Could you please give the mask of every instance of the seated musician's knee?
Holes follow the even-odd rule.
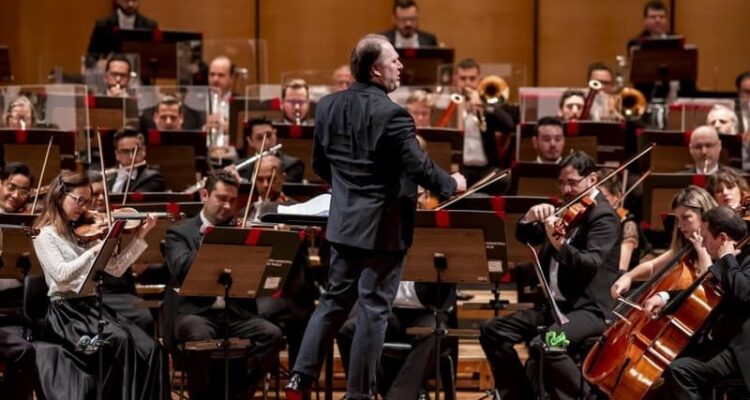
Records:
[[[180,341],[200,341],[213,339],[214,331],[206,322],[204,318],[194,315],[186,315],[179,318],[178,319],[175,325],[175,336]]]

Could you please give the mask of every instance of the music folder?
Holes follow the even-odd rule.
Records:
[[[119,239],[123,232],[126,220],[115,220],[112,224],[106,236],[102,241],[101,248],[94,261],[93,265],[89,271],[86,279],[78,292],[78,297],[86,297],[96,295],[96,282],[97,272],[104,270],[115,251],[119,242]]]

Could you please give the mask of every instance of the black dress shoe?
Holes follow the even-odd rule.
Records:
[[[457,300],[466,301],[473,299],[475,296],[475,295],[458,290],[456,290],[456,298]]]
[[[310,398],[311,378],[310,378],[298,373],[293,373],[284,389],[286,396],[286,400],[305,400]]]

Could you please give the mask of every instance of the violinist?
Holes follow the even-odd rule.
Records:
[[[716,173],[708,177],[706,185],[706,190],[713,195],[716,201],[720,205],[724,205],[736,210],[740,207],[743,195],[750,192],[750,189],[745,178],[733,169],[720,166]]]
[[[723,292],[721,301],[714,313],[715,319],[710,319],[698,340],[694,340],[695,345],[688,348],[685,355],[672,362],[664,373],[666,392],[676,399],[692,399],[711,398],[709,392],[713,383],[729,378],[742,378],[746,386],[750,386],[750,257],[741,253],[738,244],[747,234],[746,222],[733,210],[724,205],[710,210],[704,214],[701,231],[693,242],[705,249],[714,263],[709,268],[710,273],[718,280]],[[674,293],[661,292],[656,294],[645,303],[646,311],[653,314],[661,310]]]
[[[23,212],[29,202],[31,186],[33,183],[33,178],[27,165],[15,162],[7,164],[0,174],[0,214],[11,213],[19,213]],[[22,294],[22,283],[19,279],[0,279],[0,300],[4,303],[3,307],[8,307],[12,305],[20,305]]]
[[[33,178],[29,168],[26,164],[18,162],[7,163],[0,174],[0,213],[21,213],[29,202]]]
[[[249,398],[261,382],[283,345],[282,332],[274,324],[258,316],[254,302],[247,300],[200,297],[186,297],[178,295],[174,290],[166,290],[165,303],[173,304],[177,315],[167,315],[166,327],[173,326],[173,330],[167,332],[168,342],[175,338],[179,342],[211,340],[222,336],[223,313],[229,313],[229,336],[250,339],[251,345],[248,354],[245,387],[237,389],[247,393],[234,393],[231,398]],[[230,171],[220,170],[209,174],[204,187],[200,191],[203,208],[198,215],[170,228],[167,232],[165,240],[167,266],[171,274],[170,287],[181,287],[190,269],[206,230],[214,226],[229,226],[234,218],[239,186],[237,178]],[[211,374],[210,352],[190,352],[185,366],[188,377],[188,389],[191,399],[210,399],[220,392],[223,382],[212,382],[209,378]]]
[[[636,222],[634,216],[621,206],[622,200],[622,185],[618,176],[614,176],[599,187],[601,193],[615,209],[620,219],[622,234],[622,240],[620,246],[620,254],[619,271],[625,272],[638,265],[640,260],[641,240],[640,228]],[[612,170],[608,168],[604,168],[599,171],[599,176],[603,177],[609,174]]]
[[[621,276],[610,289],[612,298],[616,299],[629,290],[633,281],[643,281],[649,278],[666,265],[669,260],[685,245],[693,241],[695,237],[699,235],[703,214],[717,205],[713,197],[705,190],[696,186],[689,186],[675,195],[672,201],[672,212],[676,217],[676,221],[672,235],[672,240],[669,250],[651,260],[644,262]],[[697,251],[690,254],[691,261],[697,261],[695,272],[700,273],[711,265],[711,260],[707,253],[696,247]]]
[[[112,309],[134,323],[147,333],[153,334],[154,330],[154,320],[152,314],[147,308],[139,307],[137,304],[143,300],[136,295],[135,282],[132,267],[130,264],[121,276],[114,276],[108,273],[104,272],[104,280],[103,293],[104,303]],[[98,212],[103,215],[106,213],[103,183],[99,173],[90,173],[90,178],[92,193],[89,209]]]
[[[113,174],[107,176],[107,187],[111,193],[120,193],[124,192],[127,185],[129,171],[134,158],[135,165],[139,165],[132,171],[128,188],[128,192],[162,192],[166,190],[164,179],[160,172],[146,165],[146,148],[144,135],[131,128],[127,127],[115,133],[114,138],[115,155],[118,165]]]
[[[102,246],[96,240],[82,243],[75,237],[74,227],[79,220],[87,216],[92,195],[89,179],[84,175],[72,172],[63,172],[54,179],[46,201],[45,209],[35,223],[40,232],[33,242],[34,248],[41,265],[49,289],[48,294],[51,302],[48,309],[43,333],[46,340],[72,350],[80,343],[83,336],[92,335],[97,329],[99,303],[95,297],[76,297],[85,280]],[[167,358],[160,345],[145,332],[104,304],[102,308],[102,319],[107,322],[104,326],[104,339],[109,343],[100,349],[104,353],[103,398],[124,399],[157,398],[168,393]],[[87,385],[75,385],[70,382],[96,382],[97,358],[84,353],[70,351],[71,364],[83,367],[67,369],[58,373],[67,373],[70,379],[60,379],[53,376],[41,375],[43,391],[58,393],[61,398],[79,399],[92,397],[94,388]],[[156,218],[150,215],[137,230],[133,241],[108,262],[105,271],[116,276],[122,274],[143,252],[148,247],[144,239],[156,224]]]
[[[564,332],[572,347],[600,334],[606,329],[605,316],[614,305],[606,290],[615,280],[620,256],[620,226],[618,217],[605,197],[598,193],[594,198],[595,203],[585,213],[580,224],[558,236],[555,231],[556,219],[554,205],[540,204],[530,208],[517,224],[516,238],[521,242],[542,246],[540,257],[542,267],[559,308],[571,322],[563,325],[550,324],[550,318],[540,309],[521,311],[510,316],[492,319],[481,326],[480,342],[491,366],[497,391],[502,399],[533,399],[535,388],[527,377],[514,345],[528,340],[541,341],[537,328],[546,325],[550,331]],[[544,385],[553,398],[576,399],[588,390],[581,387],[581,375],[570,354],[544,354]],[[560,163],[559,188],[565,199],[573,199],[597,183],[598,177],[594,160],[585,153],[577,151],[564,158]],[[530,359],[529,369],[534,372],[538,367],[538,359]],[[527,376],[536,376],[537,372]]]

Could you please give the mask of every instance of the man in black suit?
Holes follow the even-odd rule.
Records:
[[[739,125],[737,131],[741,133],[750,132],[750,71],[745,71],[737,76],[735,83],[738,93],[737,99],[735,103],[735,111],[737,115]],[[745,161],[750,162],[750,160],[742,160]]]
[[[250,384],[245,393],[232,393],[233,398],[248,398],[268,371],[283,344],[282,334],[278,327],[258,316],[254,301],[204,297],[186,297],[178,295],[174,290],[168,290],[166,300],[177,316],[169,315],[170,319],[175,318],[167,325],[175,328],[169,331],[179,342],[212,340],[221,337],[224,313],[229,313],[229,336],[250,339],[251,345],[248,356],[245,383]],[[200,192],[203,208],[199,214],[181,224],[174,226],[167,231],[165,242],[166,262],[171,275],[170,287],[181,287],[190,270],[206,230],[213,226],[225,226],[232,220],[238,195],[239,182],[231,172],[221,170],[209,175],[204,188]],[[220,391],[210,387],[210,352],[189,352],[185,365],[188,376],[188,387],[191,399],[202,399],[215,398]]]
[[[125,128],[115,133],[114,137],[115,155],[117,162],[117,173],[107,177],[107,186],[109,191],[113,193],[123,193],[127,187],[129,193],[134,192],[162,192],[166,190],[164,179],[159,171],[148,167],[146,163],[146,152],[145,139],[144,135],[133,129]],[[135,156],[135,165],[138,165],[133,170],[129,185],[127,184],[129,169],[133,160]]]
[[[549,331],[564,332],[572,346],[579,345],[586,339],[601,334],[605,329],[605,316],[613,306],[613,299],[606,293],[617,277],[620,248],[620,226],[616,214],[604,196],[596,192],[595,205],[585,215],[579,226],[572,228],[562,237],[554,236],[555,207],[549,203],[533,206],[517,223],[516,237],[519,242],[542,246],[540,262],[558,306],[571,322],[563,325],[551,324],[548,313],[538,309],[519,312],[508,317],[496,318],[484,323],[481,328],[480,342],[491,365],[498,395],[504,400],[534,398],[533,389],[513,345],[530,340],[536,343],[544,339],[538,335],[537,326],[546,325]],[[580,371],[568,353],[544,354],[544,387],[551,392],[552,398],[577,399],[586,388],[582,388]],[[592,158],[579,150],[565,158],[560,162],[559,187],[566,200],[572,199],[598,181],[595,164]],[[538,357],[530,360],[529,369],[538,371]],[[529,376],[537,376],[535,371]]]
[[[686,170],[680,172],[682,173],[712,175],[718,171],[720,167],[726,168],[734,170],[737,174],[742,175],[744,172],[736,170],[730,166],[721,164],[720,160],[722,145],[718,132],[713,126],[707,125],[703,125],[694,129],[691,133],[688,148],[690,154],[693,161],[693,166]]]
[[[249,131],[250,133],[246,140],[250,147],[248,154],[252,156],[260,152],[264,137],[266,138],[264,151],[276,145],[278,142],[276,131],[270,121],[264,118],[255,118],[248,122]],[[285,181],[295,183],[303,182],[305,164],[299,159],[287,154],[282,150],[278,150],[275,155],[281,160],[282,170],[277,172],[284,172]],[[248,180],[252,179],[255,163],[252,163],[239,172],[242,177]]]
[[[629,52],[632,47],[639,45],[642,40],[646,38],[659,38],[666,37],[669,33],[669,17],[665,5],[660,1],[649,1],[644,5],[643,12],[643,31],[636,37],[628,41],[627,46]]]
[[[86,63],[87,67],[92,68],[99,60],[106,59],[110,54],[121,52],[121,42],[118,34],[120,30],[126,30],[139,29],[154,30],[158,27],[156,22],[142,15],[138,12],[139,0],[116,0],[116,11],[107,17],[96,21],[95,25],[91,34],[87,52]]]
[[[299,400],[309,393],[309,384],[317,375],[327,349],[357,300],[357,329],[353,341],[347,388],[347,399],[369,399],[372,395],[376,363],[381,350],[390,308],[396,293],[406,251],[412,243],[418,184],[441,197],[449,197],[458,189],[465,189],[465,180],[459,173],[452,177],[435,165],[420,148],[416,138],[414,121],[405,109],[392,102],[387,94],[398,88],[402,65],[395,50],[385,37],[378,35],[367,35],[358,42],[351,56],[351,69],[357,81],[346,90],[322,98],[316,110],[313,168],[317,174],[333,187],[326,236],[331,245],[329,289],[321,298],[320,305],[310,320],[290,382],[285,389],[288,399]]]
[[[418,8],[416,2],[412,0],[396,0],[394,5],[392,18],[394,24],[394,28],[382,33],[395,48],[407,48],[434,47],[438,46],[436,35],[418,29]]]
[[[711,389],[712,384],[728,378],[741,378],[750,387],[750,259],[746,253],[735,256],[737,243],[744,238],[747,233],[746,223],[732,208],[722,206],[710,210],[704,213],[702,227],[697,240],[702,240],[703,245],[715,263],[709,268],[710,274],[717,279],[723,291],[721,302],[713,312],[713,318],[709,321],[698,339],[693,341],[696,345],[686,350],[689,355],[676,359],[664,373],[667,393],[676,399],[700,399],[709,397],[705,392]],[[661,311],[671,297],[679,293],[660,292],[648,299],[644,305],[645,310],[652,315]]]

